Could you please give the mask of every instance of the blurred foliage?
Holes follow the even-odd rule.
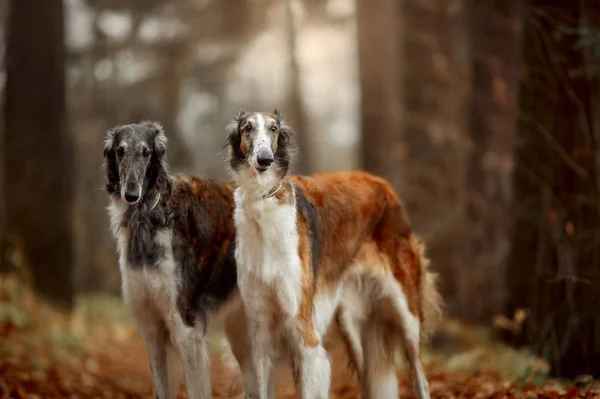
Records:
[[[449,320],[437,334],[446,336],[446,340],[454,341],[453,346],[461,349],[450,351],[434,346],[433,350],[426,347],[423,355],[424,359],[429,360],[436,363],[437,368],[449,372],[463,371],[482,372],[498,372],[509,381],[522,380],[533,383],[535,378],[541,377],[548,378],[549,367],[546,361],[536,356],[526,349],[516,349],[499,341],[495,335],[496,331],[483,327],[475,327],[466,325],[457,320]]]
[[[561,32],[567,35],[575,36],[576,38],[574,45],[578,50],[589,54],[594,61],[586,63],[576,74],[588,77],[594,77],[600,75],[600,29],[584,26],[575,28],[563,26],[559,28]]]
[[[147,364],[145,350],[138,336],[131,316],[119,298],[99,295],[79,296],[75,310],[70,314],[60,312],[40,301],[27,285],[13,275],[5,275],[0,293],[0,334],[4,337],[0,346],[0,397],[33,398],[84,397],[95,398],[149,398],[150,375]],[[581,382],[548,380],[546,363],[526,351],[512,349],[495,340],[492,331],[484,328],[471,328],[455,320],[448,320],[432,340],[434,350],[426,349],[423,356],[433,395],[438,398],[507,397],[548,397],[590,398],[600,393],[600,384],[590,379]],[[219,330],[213,327],[210,332],[212,359],[213,391],[216,398],[241,398],[240,376],[237,367]],[[332,398],[358,398],[359,389],[355,374],[346,368],[347,358],[334,339],[328,343],[333,365],[333,381]],[[286,366],[278,368],[281,375],[277,398],[297,398],[289,371]],[[402,397],[413,398],[412,386],[407,376],[404,362],[399,359],[399,374]]]

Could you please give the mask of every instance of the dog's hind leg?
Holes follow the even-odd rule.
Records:
[[[353,314],[352,309],[348,306],[342,303],[339,307],[336,313],[336,322],[352,366],[356,369],[359,377],[364,373],[364,359],[363,350],[361,342],[361,336],[362,322],[357,316]]]
[[[394,361],[394,354],[396,346],[394,340],[390,335],[383,324],[374,319],[366,322],[362,334],[362,345],[364,353],[364,368],[361,376],[362,390],[362,397],[365,399],[398,399],[398,386]]]
[[[407,359],[414,373],[414,378],[413,383],[416,396],[419,399],[429,399],[430,397],[428,382],[425,375],[420,358],[419,350],[420,342],[420,322],[418,318],[410,312],[407,303],[406,298],[399,284],[394,284],[396,293],[391,297],[393,306],[396,311],[396,324],[399,328],[402,334],[402,339]]]
[[[167,369],[169,392],[171,398],[177,398],[177,397],[182,380],[181,369],[180,364],[180,360],[175,349],[170,342],[167,342],[166,349],[167,347]]]
[[[228,314],[224,317],[223,328],[233,354],[237,361],[240,368],[243,387],[243,399],[258,399],[258,391],[255,372],[253,363],[247,319],[241,299],[230,308]]]

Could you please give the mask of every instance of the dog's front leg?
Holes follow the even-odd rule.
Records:
[[[275,387],[274,368],[274,346],[273,337],[270,332],[266,320],[259,319],[250,321],[250,335],[252,350],[252,361],[254,370],[256,377],[256,387],[258,391],[258,399],[273,399]]]
[[[212,393],[210,379],[210,368],[206,340],[202,332],[185,325],[182,320],[178,319],[172,323],[174,328],[171,329],[171,340],[180,355],[184,372],[185,386],[188,399],[212,399]]]
[[[155,320],[139,320],[138,323],[139,332],[148,352],[149,362],[152,375],[153,398],[158,399],[170,399],[168,381],[167,358],[167,332],[163,324]]]
[[[301,396],[304,399],[328,399],[331,380],[331,369],[327,353],[321,345],[314,347],[303,347],[300,352],[299,366],[300,370]]]
[[[288,343],[290,352],[290,360],[296,389],[302,399],[328,399],[329,395],[331,380],[331,368],[327,353],[321,344],[313,341],[304,340],[305,330],[301,327],[291,333]]]

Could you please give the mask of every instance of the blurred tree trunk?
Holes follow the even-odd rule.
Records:
[[[73,177],[72,144],[65,123],[65,89],[63,4],[61,0],[48,0],[41,2],[22,0],[11,0],[7,32],[6,127],[6,185],[11,188],[6,195],[9,227],[19,241],[27,262],[31,266],[35,287],[42,295],[59,305],[70,307],[73,302],[72,270],[73,266],[71,203],[73,195],[72,184]]]
[[[9,272],[9,266],[7,258],[8,233],[7,224],[6,199],[5,180],[5,141],[4,128],[0,128],[0,273]]]
[[[468,114],[472,83],[470,78],[471,68],[468,0],[436,1],[404,0],[402,10],[404,30],[402,47],[404,55],[402,80],[405,117],[403,123],[403,162],[401,169],[405,182],[399,189],[415,227],[427,240],[429,254],[436,269],[441,275],[441,290],[450,312],[455,316],[467,319],[471,317],[468,307],[464,307],[459,300],[461,295],[469,296],[468,275],[474,265],[464,260],[464,244],[466,237],[464,229],[466,193],[466,176],[468,145]]]
[[[401,65],[400,15],[399,2],[392,0],[379,1],[377,8],[373,6],[369,0],[359,0],[357,4],[359,63],[359,69],[361,90],[362,136],[362,162],[364,169],[388,179],[397,189],[402,183],[404,173],[401,168],[404,144],[401,132],[402,109],[400,101]]]
[[[457,291],[460,309],[468,310],[468,320],[475,322],[489,323],[493,316],[504,312],[505,286],[503,279],[508,251],[508,222],[505,216],[509,207],[509,185],[511,173],[512,150],[516,129],[516,92],[519,61],[519,0],[469,0],[468,11],[469,36],[471,52],[471,77],[472,89],[470,104],[468,131],[470,142],[466,187],[466,207],[467,235],[463,237],[464,249],[463,259],[475,267],[462,267],[459,279],[461,286]],[[474,297],[482,299],[473,302]]]
[[[164,107],[162,123],[169,137],[169,153],[168,157],[170,166],[175,170],[180,170],[192,163],[190,151],[185,144],[184,139],[179,136],[178,129],[176,125],[177,115],[180,109],[181,105],[180,97],[182,84],[185,77],[186,67],[186,54],[189,53],[187,42],[183,41],[180,43],[176,43],[165,49],[166,53],[163,58],[165,63],[164,70],[164,77],[162,83],[163,87]]]
[[[294,168],[296,173],[303,174],[314,173],[310,137],[310,133],[307,129],[307,122],[306,112],[302,101],[301,84],[301,73],[298,60],[298,45],[297,45],[299,30],[298,21],[293,8],[292,0],[286,0],[286,23],[290,68],[289,74],[290,76],[288,100],[289,108],[289,112],[284,115],[291,124],[294,130],[297,134],[297,144],[299,148],[298,159],[297,163]]]
[[[584,53],[576,44],[578,28],[585,15],[580,1],[558,3],[548,0],[528,0],[524,17],[524,32],[521,50],[524,64],[520,85],[520,116],[515,152],[516,163],[513,186],[511,254],[508,261],[507,284],[509,290],[508,310],[527,309],[528,316],[521,328],[515,323],[512,339],[515,343],[527,344],[548,359],[555,375],[570,377],[585,373],[600,377],[600,321],[596,304],[600,299],[600,252],[598,228],[600,224],[598,172],[598,133],[589,128],[598,125],[591,116],[597,113],[596,85],[583,73],[586,61]]]
[[[600,51],[600,39],[597,37],[593,44],[589,46],[585,49],[586,73],[590,80],[590,89],[589,120],[591,132],[591,138],[595,144],[596,148],[600,147],[600,113],[597,111],[600,110]],[[598,35],[600,32],[600,11],[596,0],[582,0],[584,14],[580,23],[589,30],[588,35]],[[592,166],[595,179],[594,183],[596,191],[600,194],[600,150],[593,152]],[[598,213],[600,214],[600,200],[597,204]]]

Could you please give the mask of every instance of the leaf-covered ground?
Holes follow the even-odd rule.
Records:
[[[12,277],[1,276],[0,293],[0,398],[151,398],[150,377],[146,353],[128,313],[118,298],[104,297],[90,297],[80,298],[73,314],[62,314],[41,303],[25,286]],[[600,397],[600,390],[596,382],[583,379],[577,383],[547,379],[547,364],[525,352],[515,350],[490,340],[488,332],[465,327],[454,321],[447,321],[434,352],[425,351],[423,355],[433,398],[587,398]],[[215,398],[241,398],[241,385],[237,366],[218,331],[211,331],[212,359],[212,385]],[[332,398],[341,399],[360,398],[357,380],[345,366],[346,362],[343,351],[336,347],[334,338],[330,343],[333,375]],[[287,367],[279,367],[277,398],[297,398]],[[400,390],[403,398],[414,397],[404,366],[399,359]],[[182,388],[180,397],[186,397]]]

